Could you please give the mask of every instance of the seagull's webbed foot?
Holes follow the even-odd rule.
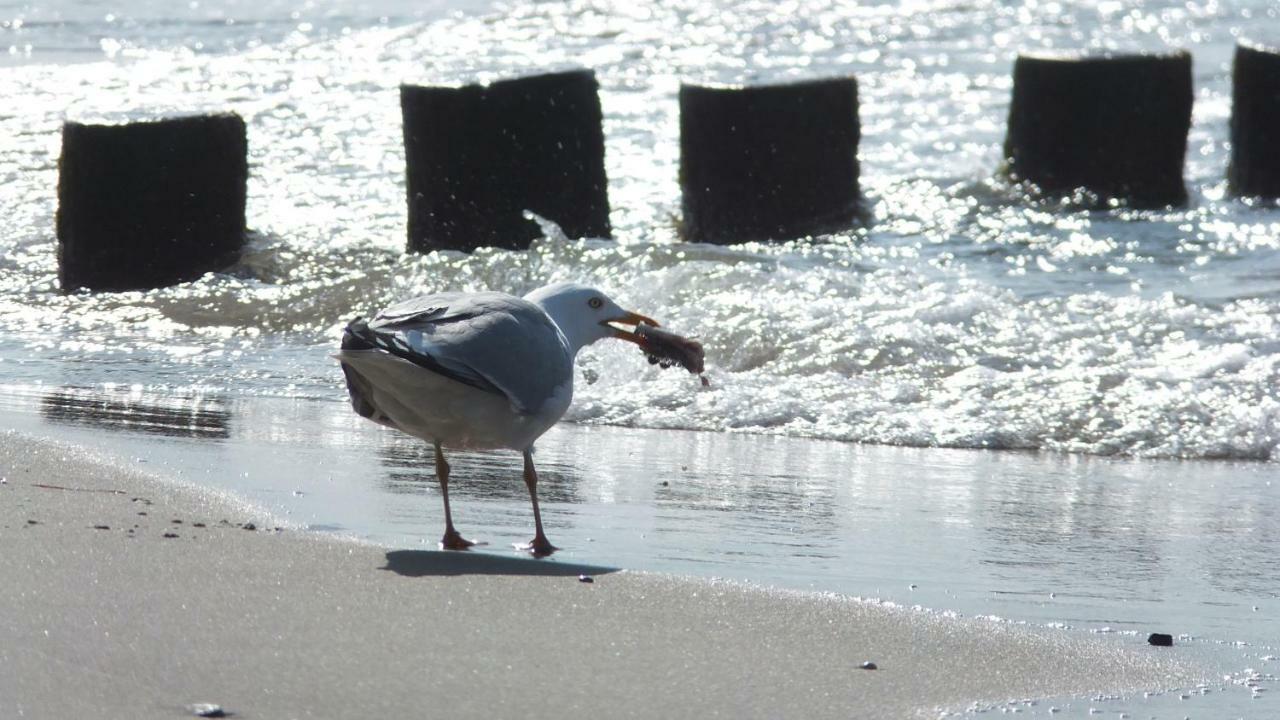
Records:
[[[517,550],[528,553],[534,557],[538,558],[550,556],[559,549],[551,544],[545,536],[538,536],[526,544],[513,544]]]
[[[455,529],[450,528],[446,531],[439,544],[440,549],[445,550],[466,550],[473,546],[477,545],[477,543],[463,538]]]

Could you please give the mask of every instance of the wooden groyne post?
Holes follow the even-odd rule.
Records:
[[[69,122],[63,126],[56,223],[60,285],[65,292],[81,288],[112,291],[150,289],[191,280],[235,262],[245,242],[245,208],[247,173],[247,141],[244,121],[236,114],[211,114],[112,125]]]
[[[682,191],[682,235],[687,241],[723,244],[763,240],[782,240],[853,228],[862,216],[857,152],[860,139],[857,84],[853,76],[792,83],[743,87],[682,84],[679,93],[680,127],[680,183]]]
[[[523,250],[540,235],[538,228],[523,217],[525,209],[557,222],[568,237],[610,237],[609,207],[604,162],[604,142],[597,80],[592,70],[575,70],[459,87],[401,86],[408,206],[408,250],[414,252],[448,249],[467,251],[484,246]]]
[[[1134,207],[1156,207],[1185,204],[1187,195],[1182,173],[1192,109],[1192,70],[1190,54],[1184,51],[1159,55],[1106,55],[1097,57],[1020,55],[1014,63],[1012,95],[1004,151],[1007,177],[1016,182],[1029,183],[1032,194],[1050,197],[1070,196],[1083,189],[1102,207],[1118,202]]]
[[[1233,195],[1259,197],[1270,199],[1280,198],[1280,50],[1249,42],[1242,42],[1237,45],[1233,66],[1233,109],[1230,123],[1231,157],[1228,172],[1229,188]]]

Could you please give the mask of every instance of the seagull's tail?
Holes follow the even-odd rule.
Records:
[[[353,409],[359,415],[384,425],[395,426],[371,401],[371,388],[368,381],[338,355],[336,358],[340,361]],[[371,333],[366,321],[360,316],[351,321],[345,329],[340,347],[342,351],[360,351],[377,349],[367,338]]]

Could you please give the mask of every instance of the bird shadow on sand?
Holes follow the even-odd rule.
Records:
[[[598,575],[617,572],[618,568],[522,558],[470,551],[446,551],[394,550],[386,553],[387,564],[382,568],[407,577],[477,575],[577,576],[582,575]]]

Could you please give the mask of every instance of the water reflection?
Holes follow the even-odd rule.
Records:
[[[1068,599],[1075,609],[1049,606],[1059,620],[1139,622],[1163,614],[1183,623],[1187,632],[1231,636],[1244,616],[1255,626],[1254,632],[1280,630],[1273,620],[1258,617],[1255,603],[1280,598],[1280,499],[1270,480],[1275,470],[1268,464],[1146,462],[1037,456],[1030,462],[1007,457],[997,460],[989,473],[980,470],[966,482],[982,485],[986,496],[973,523],[978,532],[970,541],[993,591],[1031,595],[1042,601],[1051,594]],[[1164,611],[1152,611],[1153,604],[1163,604]]]
[[[1197,554],[1198,564],[1210,584],[1225,594],[1237,594],[1249,597],[1280,598],[1280,507],[1274,482],[1247,483],[1247,473],[1233,479],[1235,487],[1216,494],[1212,512],[1200,522],[1204,551]]]
[[[1061,590],[1062,576],[1072,578],[1075,594],[1104,594],[1113,598],[1150,598],[1149,581],[1163,573],[1165,551],[1153,525],[1168,514],[1167,501],[1158,487],[1133,485],[1106,478],[1104,468],[1047,465],[1041,472],[1006,472],[1000,483],[989,485],[977,526],[984,528],[991,541],[982,563],[991,567],[992,576],[1002,581],[1015,580],[1021,586],[1033,581],[1045,590]]]
[[[523,462],[520,454],[513,451],[488,451],[452,452],[446,449],[446,457],[451,466],[449,490],[452,501],[461,498],[528,501],[528,492],[523,480]],[[388,437],[378,451],[380,464],[386,471],[380,481],[380,488],[391,494],[439,494],[439,487],[435,472],[433,451],[425,443]],[[538,472],[538,492],[540,504],[577,504],[584,501],[577,487],[581,479],[570,468],[553,463],[535,461]]]
[[[40,402],[40,413],[49,422],[109,430],[134,432],[175,437],[223,440],[229,438],[231,414],[226,403],[221,400],[202,397],[177,397],[170,395],[151,395],[134,391],[118,392],[71,387],[64,387],[42,395]]]
[[[543,456],[579,470],[588,507],[581,509],[579,523],[603,545],[592,552],[619,550],[635,559],[634,568],[671,563],[687,566],[724,567],[734,564],[766,566],[790,563],[793,557],[828,564],[835,559],[842,522],[838,516],[839,496],[820,459],[810,456],[811,448],[822,443],[796,443],[777,438],[752,437],[749,442],[732,435],[682,432],[620,432],[609,428],[560,426],[543,442]],[[602,505],[610,511],[597,512]]]

